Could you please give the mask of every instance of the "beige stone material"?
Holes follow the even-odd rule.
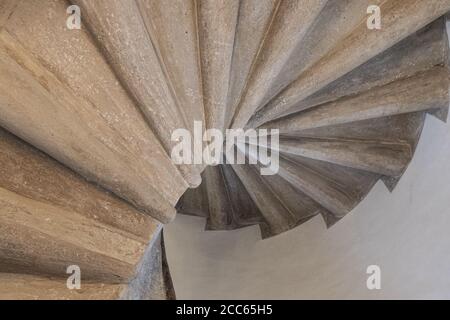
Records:
[[[272,118],[282,113],[310,95],[374,57],[412,33],[425,26],[450,10],[450,0],[431,1],[411,0],[390,0],[384,2],[380,7],[383,17],[383,24],[381,30],[368,30],[364,19],[358,27],[332,50],[309,69],[303,73],[282,92],[268,104],[266,112],[270,112]],[[243,118],[239,124],[244,125],[249,120],[250,115]]]
[[[313,65],[337,45],[357,27],[367,16],[367,9],[369,5],[378,5],[383,1],[363,0],[346,0],[342,1],[328,1],[325,5],[316,19],[300,42],[297,45],[280,72],[271,79],[273,84],[269,91],[262,93],[263,102],[259,104],[258,109],[261,109],[271,99],[283,89],[301,75],[305,71]]]
[[[251,71],[263,43],[281,2],[280,0],[246,0],[240,2],[239,12],[234,43],[234,48],[230,73],[230,82],[228,94],[225,122],[227,128],[229,127],[237,107],[244,91],[248,76],[253,72]]]
[[[428,70],[434,66],[441,65],[446,65],[448,57],[448,43],[447,34],[445,30],[445,19],[438,19],[429,26],[403,40],[391,48],[332,83],[288,110],[283,115],[283,116],[297,112],[317,105],[336,100],[344,96],[348,96],[393,82],[397,79],[409,77],[419,72]],[[269,117],[269,113],[265,114],[265,108],[260,110],[263,116]],[[258,123],[265,122],[262,118]],[[253,117],[257,118],[260,112]],[[252,124],[257,126],[257,123]]]
[[[2,28],[10,16],[11,14],[19,3],[19,0],[1,0],[0,3],[0,28]]]
[[[89,183],[67,168],[1,129],[0,134],[0,157],[2,165],[0,172],[0,272],[17,272],[66,277],[66,268],[73,264],[79,265],[82,270],[84,279],[111,282],[123,282],[132,277],[144,251],[151,238],[159,232],[160,224],[154,219],[145,215],[110,193]]]
[[[204,121],[204,114],[201,67],[200,63],[199,42],[197,29],[198,21],[196,3],[194,0],[168,0],[164,1],[156,0],[136,0],[141,14],[157,51],[173,87],[173,89],[186,118],[188,128],[192,129],[194,121]]]
[[[237,108],[232,125],[233,128],[243,128],[251,116],[263,102],[264,97],[274,84],[273,81],[288,61],[291,55],[299,44],[323,8],[327,1],[325,0],[307,0],[303,1],[291,0],[281,1],[267,35],[264,37],[264,41],[258,57],[253,68],[240,104]]]
[[[403,169],[411,159],[412,155],[410,144],[404,143],[389,143],[353,140],[345,139],[339,140],[309,139],[296,139],[282,140],[280,144],[280,153],[292,154],[309,158],[328,162],[344,166],[363,170],[389,176],[399,176],[403,171]]]
[[[264,239],[285,232],[320,214],[329,228],[351,211],[380,179],[392,191],[412,159],[427,113],[446,120],[449,102],[448,43],[444,15],[450,8],[449,0],[75,0],[0,0],[0,199],[0,299],[175,299],[164,251],[161,224],[171,222],[177,212],[205,217],[207,230],[229,230],[258,224]],[[240,148],[247,163],[243,165],[225,163],[205,169],[205,165],[175,164],[171,159],[172,147],[179,142],[170,139],[176,129],[188,129],[192,134],[194,121],[201,121],[204,129],[253,128],[280,130],[280,169],[270,176],[261,176],[263,164],[259,154]],[[84,284],[80,292],[65,289],[66,267],[75,264],[81,267]],[[368,5],[380,5],[382,20],[381,30],[368,30],[366,23]],[[67,7],[73,4],[81,6],[81,30],[67,28]],[[260,148],[273,152],[277,146],[259,141]]]
[[[200,53],[202,69],[204,100],[206,127],[223,130],[225,126],[225,117],[227,106],[227,97],[230,78],[230,73],[239,8],[239,1],[235,0],[202,0],[197,2],[198,21],[200,48]]]
[[[83,285],[81,290],[68,290],[66,284],[66,280],[51,279],[29,275],[6,273],[0,273],[0,300],[113,300],[118,298],[125,285],[111,284],[105,284],[87,283]]]
[[[230,204],[228,200],[226,187],[223,181],[223,174],[219,165],[214,167],[210,167],[205,169],[205,188],[208,199],[209,212],[209,216],[207,224],[212,229],[223,226],[229,225],[232,221],[229,221],[231,217],[227,214],[231,211],[229,206]]]
[[[181,108],[172,83],[164,69],[164,65],[160,61],[154,44],[142,18],[139,8],[135,1],[129,0],[100,0],[96,1],[84,0],[76,0],[75,4],[79,5],[84,14],[84,20],[89,29],[96,35],[96,39],[118,78],[134,99],[169,156],[175,143],[170,140],[173,131],[180,128],[188,128],[185,110]],[[198,186],[201,181],[199,168],[192,166],[181,165],[177,167],[190,186]]]
[[[3,95],[1,108],[4,115],[0,121],[5,127],[90,179],[99,183],[165,223],[173,218],[173,206],[186,188],[183,179],[136,107],[120,84],[85,30],[77,31],[68,30],[65,26],[65,6],[60,2],[50,2],[45,6],[40,0],[20,2],[0,35],[4,74],[15,75],[16,83],[3,76],[2,90],[9,93]],[[55,24],[52,16],[58,17],[59,24]]]
[[[287,211],[283,204],[279,201],[277,197],[266,184],[256,169],[249,166],[232,165],[234,170],[248,191],[250,196],[259,208],[269,230],[269,234],[278,234],[288,230],[292,223],[293,218],[291,212]]]
[[[378,87],[360,94],[324,104],[312,109],[267,123],[261,127],[266,128],[276,128],[280,130],[280,133],[297,132],[302,130],[353,122],[398,114],[438,109],[448,106],[448,96],[449,78],[447,68],[438,66],[428,71],[417,74],[409,78],[396,81],[384,86]]]

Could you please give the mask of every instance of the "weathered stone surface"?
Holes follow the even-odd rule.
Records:
[[[384,143],[398,143],[402,144],[406,143],[410,145],[412,151],[415,149],[415,145],[421,132],[425,116],[424,112],[414,112],[410,113],[383,117],[341,124],[328,127],[321,127],[303,130],[295,133],[282,135],[285,137],[321,139],[325,140],[346,139]]]
[[[170,140],[173,131],[180,128],[188,128],[186,114],[190,111],[181,108],[173,89],[173,85],[159,59],[155,46],[143,20],[138,6],[134,0],[101,0],[97,1],[83,0],[76,0],[75,4],[79,5],[84,14],[84,21],[94,35],[102,50],[121,82],[133,98],[144,115],[169,156],[175,143]],[[183,176],[191,186],[198,186],[201,181],[199,168],[195,166],[178,165]]]
[[[266,123],[261,127],[279,129],[280,133],[297,132],[302,130],[329,126],[406,113],[444,108],[448,106],[449,100],[448,92],[449,84],[448,71],[446,67],[437,66],[427,71],[419,73],[409,78],[398,80],[383,86],[372,89],[354,96],[345,97],[332,102],[326,103],[311,109]]]
[[[275,235],[286,231],[293,227],[295,223],[294,216],[279,200],[275,194],[271,190],[257,170],[250,166],[232,165],[233,169],[239,177],[246,189],[247,189],[250,196],[260,210],[263,218],[263,227],[268,230],[267,233],[271,235]]]
[[[0,1],[0,28],[2,28],[7,21],[10,16],[10,15],[14,10],[17,5],[18,5],[19,1],[13,0],[4,0]]]
[[[303,1],[291,0],[281,1],[273,21],[263,43],[247,84],[246,90],[236,111],[232,125],[233,128],[243,128],[251,116],[263,102],[264,97],[271,89],[274,85],[273,81],[279,74],[307,32],[317,17],[327,1],[323,0],[307,0]]]
[[[272,98],[309,68],[334,47],[339,43],[365,19],[367,14],[367,9],[369,5],[379,5],[382,1],[364,0],[345,0],[343,1],[328,1],[304,37],[298,44],[291,55],[288,61],[276,77],[272,80],[273,84],[270,91],[266,92],[264,96],[264,102],[259,105],[258,109],[261,109]],[[258,111],[255,116],[259,113]]]
[[[0,130],[0,161],[2,165],[0,172],[0,240],[0,272],[16,272],[65,277],[68,265],[76,264],[81,267],[85,279],[113,282],[123,282],[134,275],[136,266],[152,236],[158,233],[160,225],[156,220],[143,214],[113,195],[89,183],[70,170],[5,131]]]
[[[163,234],[162,231],[148,248],[139,266],[137,276],[130,282],[125,290],[121,294],[119,298],[123,300],[172,300],[176,299],[175,291],[174,290],[166,257]]]
[[[114,74],[97,49],[86,31],[69,30],[65,27],[66,7],[63,2],[48,1],[46,5],[39,1],[26,1],[20,3],[1,32],[0,48],[2,75],[0,83],[2,93],[0,122],[3,126],[83,175],[90,180],[97,182],[165,223],[175,216],[172,208],[187,186],[168,156],[125,91],[119,84]],[[52,17],[58,18],[56,24]]]
[[[136,0],[145,24],[149,32],[153,42],[173,87],[175,94],[186,117],[188,128],[192,129],[194,121],[204,121],[204,114],[202,84],[202,76],[199,55],[199,42],[197,28],[197,8],[194,0],[181,1],[175,0],[168,0],[164,1],[156,0]]]
[[[42,151],[37,150],[4,131],[0,131],[0,218],[0,280],[6,285],[0,289],[0,298],[174,299],[174,295],[160,234],[162,223],[170,222],[177,211],[207,218],[207,230],[228,230],[259,223],[263,237],[273,236],[293,228],[320,213],[330,227],[360,202],[380,178],[392,189],[408,165],[422,129],[426,112],[445,120],[449,104],[448,43],[443,19],[430,23],[450,9],[450,0],[339,0],[187,1],[129,0],[74,0],[81,8],[82,30],[69,30],[66,26],[68,2],[61,0],[0,0],[0,125]],[[203,127],[220,129],[250,127],[281,129],[280,169],[272,176],[260,176],[263,161],[259,154],[240,151],[245,158],[255,160],[256,165],[222,165],[205,169],[199,189],[185,190],[200,185],[203,165],[174,165],[171,160],[173,130],[183,128],[193,131],[193,120],[203,121]],[[86,285],[81,291],[68,291],[64,286],[68,264],[80,265]],[[367,5],[381,5],[382,30],[370,30],[366,27]]]
[[[268,104],[266,111],[274,115],[281,114],[312,94],[384,51],[412,33],[420,29],[450,10],[450,0],[429,1],[413,0],[400,1],[392,0],[383,2],[380,7],[383,17],[383,25],[381,30],[369,30],[365,23],[361,23],[355,30],[309,69],[304,72],[274,99]],[[243,126],[250,118],[252,111],[238,124]]]
[[[306,158],[294,156],[283,158],[280,159],[280,166],[279,175],[330,212],[336,217],[340,218],[344,216],[356,206],[377,180],[379,176],[344,167],[337,167],[323,162],[310,160]]]
[[[206,226],[206,230],[220,230],[233,229],[247,225],[254,224],[260,222],[260,214],[244,187],[240,183],[234,172],[229,165],[219,165],[219,166],[207,168],[204,173],[205,188],[208,202],[208,218]]]
[[[289,225],[284,226],[285,231],[286,230],[292,229],[308,220],[318,214],[328,213],[328,211],[298,189],[293,186],[279,175],[275,175],[271,176],[263,176],[262,178],[283,205],[290,213],[292,217],[290,220]],[[261,226],[262,237],[266,238],[276,235],[268,228],[262,223]]]
[[[176,207],[178,212],[189,215],[197,216],[206,218],[209,214],[208,201],[205,188],[205,180],[202,180],[202,184],[197,188],[192,189],[188,189],[185,193],[180,199]]]
[[[364,170],[371,172],[389,176],[397,176],[401,174],[404,168],[411,159],[412,155],[410,145],[406,143],[389,143],[353,140],[346,139],[338,140],[336,139],[332,140],[310,139],[305,138],[303,139],[287,139],[280,142],[280,153],[291,154],[328,162],[352,168]]]
[[[330,84],[316,93],[295,105],[281,115],[284,116],[315,106],[328,102],[336,100],[341,97],[353,95],[380,86],[387,84],[401,78],[407,78],[419,72],[427,70],[437,65],[446,65],[448,57],[448,40],[445,25],[446,20],[441,18],[435,22],[405,39],[391,48],[380,54],[349,73]],[[248,126],[256,127],[276,116],[270,109],[269,104],[257,112],[252,118]]]
[[[257,207],[263,220],[259,222],[264,238],[291,228],[317,214],[321,214],[329,227],[361,201],[377,180],[382,179],[391,191],[408,165],[416,146],[427,112],[444,119],[448,108],[448,44],[444,18],[440,19],[419,31],[415,31],[445,12],[450,4],[443,2],[433,2],[417,16],[410,14],[425,3],[411,0],[402,5],[395,1],[376,2],[347,0],[340,1],[316,2],[316,12],[311,5],[303,13],[312,20],[300,21],[297,13],[303,11],[298,2],[265,2],[256,9],[251,1],[241,3],[236,30],[227,112],[231,113],[232,128],[240,128],[252,117],[246,128],[279,129],[281,134],[281,164],[277,175],[258,179],[237,165],[233,167]],[[215,177],[196,191],[189,191],[177,206],[178,211],[206,217],[208,222],[213,221],[225,228],[235,216],[224,190],[234,190],[221,182],[217,168]],[[368,4],[382,5],[382,31],[368,30],[366,26]],[[285,106],[284,101],[273,107],[281,90],[280,97],[291,89],[293,95],[305,93],[291,106]],[[277,210],[282,218],[275,219],[270,212]],[[303,87],[295,87],[302,78]],[[206,210],[205,205],[218,210]],[[258,160],[256,155],[250,155],[251,159]],[[219,213],[220,219],[213,218]],[[270,205],[266,201],[275,202]]]
[[[205,188],[208,200],[208,204],[209,214],[207,222],[207,229],[218,229],[223,226],[227,226],[231,224],[231,217],[230,213],[232,212],[231,204],[228,197],[227,190],[224,180],[221,168],[220,166],[205,168]]]
[[[264,38],[267,34],[281,1],[277,0],[247,0],[240,2],[238,19],[236,27],[236,33],[234,41],[234,48],[230,73],[230,83],[227,102],[225,122],[227,128],[229,127],[237,107],[244,91],[247,81],[259,52]]]
[[[198,21],[200,48],[200,54],[202,67],[203,87],[205,112],[206,126],[209,128],[224,129],[225,125],[225,119],[228,88],[230,77],[230,71],[232,59],[236,26],[238,17],[239,5],[239,1],[235,0],[203,0],[198,2]]]
[[[28,275],[8,273],[0,273],[0,300],[113,300],[118,298],[126,285],[114,284],[85,283],[80,290],[68,290],[65,279],[52,279]]]
[[[206,168],[202,176],[203,184],[198,188],[188,190],[180,200],[177,206],[178,212],[185,214],[199,216],[207,218],[206,230],[227,230],[239,228],[246,226],[257,224],[262,222],[260,211],[253,201],[242,183],[230,165],[217,165],[219,166]]]

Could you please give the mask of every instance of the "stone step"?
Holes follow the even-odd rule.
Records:
[[[441,18],[403,40],[389,49],[373,58],[344,76],[331,83],[311,96],[305,99],[279,115],[277,113],[270,110],[270,106],[265,106],[254,115],[249,123],[249,127],[256,127],[277,117],[285,116],[294,113],[347,96],[355,95],[364,91],[387,84],[399,79],[409,77],[419,72],[427,71],[437,65],[446,65],[448,58],[448,41],[445,23],[446,19]]]
[[[450,0],[348,0],[342,1],[298,0],[164,0],[32,0],[22,1],[0,0],[0,127],[0,155],[0,283],[0,297],[40,299],[175,299],[159,230],[174,218],[176,211],[207,218],[207,230],[228,230],[259,224],[264,239],[285,232],[321,213],[329,227],[355,207],[381,178],[391,190],[406,169],[417,144],[427,112],[445,120],[449,105],[448,46],[444,15],[450,8]],[[194,121],[201,121],[204,128],[255,128],[280,130],[280,164],[274,175],[261,175],[267,160],[260,154],[237,149],[246,164],[222,164],[204,169],[204,165],[174,165],[170,157],[175,143],[171,138],[176,129],[194,130]],[[73,264],[80,265],[85,285],[80,292],[66,289],[66,267]],[[66,9],[72,3],[81,6],[82,29],[68,30]],[[366,25],[368,5],[381,6],[382,29],[370,31]]]
[[[383,86],[374,88],[354,96],[347,97],[331,102],[282,118],[267,123],[261,126],[267,129],[279,129],[280,133],[298,132],[303,130],[322,127],[328,127],[341,124],[407,113],[437,109],[447,107],[449,102],[448,91],[449,84],[448,71],[446,67],[437,66],[429,70],[415,75],[409,78],[398,80]]]
[[[268,237],[266,236],[276,235],[291,229],[297,224],[297,220],[295,214],[288,209],[279,199],[262,177],[257,167],[248,165],[244,166],[240,165],[231,165],[233,169],[245,187],[252,199],[259,209],[264,220],[262,224],[262,236]]]
[[[303,39],[321,12],[327,2],[324,0],[317,0],[293,1],[290,0],[286,1],[281,1],[276,9],[277,10],[262,44],[248,80],[244,93],[234,116],[232,126],[234,128],[243,128],[252,115],[263,103],[263,99],[274,85],[273,81],[280,73],[295,51],[296,47],[300,45]]]
[[[239,0],[206,0],[197,2],[198,22],[198,28],[200,48],[200,54],[202,69],[204,102],[205,110],[206,127],[223,130],[225,126],[225,118],[227,103],[228,88],[230,80],[230,73],[239,8]]]
[[[122,200],[101,188],[89,183],[77,174],[4,130],[0,130],[0,157],[2,165],[0,169],[0,272],[20,273],[65,278],[67,266],[78,265],[81,269],[85,280],[112,283],[125,283],[134,276],[137,266],[151,238],[157,236],[161,227],[158,221],[140,212]]]
[[[207,218],[206,230],[230,230],[260,223],[262,221],[260,212],[240,180],[230,165],[218,165],[218,166],[206,168],[202,176],[202,185],[198,188],[188,190],[185,195],[181,198],[177,206],[177,211],[180,213],[204,217]]]
[[[127,286],[123,284],[83,283],[80,290],[71,290],[67,288],[66,279],[55,279],[30,275],[7,273],[0,273],[0,300],[114,300],[119,298],[122,291]]]
[[[201,65],[199,58],[200,54],[197,23],[197,9],[194,0],[179,1],[175,0],[168,0],[164,1],[156,0],[136,0],[145,25],[150,35],[152,42],[167,76],[170,80],[175,94],[186,118],[188,129],[193,130],[194,121],[204,121],[204,114]]]
[[[103,53],[108,60],[118,78],[134,100],[162,144],[167,154],[170,155],[174,142],[170,140],[173,131],[180,128],[189,128],[187,124],[190,111],[181,107],[174,90],[174,86],[158,56],[149,31],[147,29],[138,6],[134,1],[108,0],[91,1],[87,0],[77,0],[73,2],[78,5],[84,13],[83,20],[93,34]],[[201,183],[200,168],[195,166],[178,165],[181,173],[190,186],[197,186]]]
[[[391,0],[383,2],[380,6],[382,17],[382,28],[378,30],[369,30],[364,19],[353,32],[340,42],[322,58],[304,72],[271,101],[265,109],[273,115],[281,115],[309,96],[333,82],[394,45],[400,41],[443,15],[450,10],[450,0],[432,0],[428,1],[414,0],[400,1]],[[245,126],[257,109],[262,108],[261,101],[252,101],[243,108],[242,115],[233,126],[236,128]]]
[[[251,74],[262,45],[269,32],[279,7],[282,1],[278,0],[249,0],[240,2],[238,19],[236,27],[236,32],[231,66],[230,83],[228,94],[225,122],[227,129],[231,124],[231,122],[245,89],[248,79]]]
[[[0,124],[9,130],[91,180],[114,192],[163,222],[172,220],[176,211],[172,208],[185,190],[187,185],[136,106],[117,80],[112,70],[97,49],[91,37],[85,30],[68,30],[65,25],[66,7],[62,1],[44,3],[44,1],[20,1],[0,34],[0,50],[2,74],[0,81],[2,96]]]
[[[339,165],[383,175],[390,176],[400,176],[412,157],[411,146],[407,143],[399,143],[387,141],[354,140],[346,139],[291,138],[285,138],[280,140],[279,147],[280,154],[296,155],[312,159],[328,162]],[[271,149],[270,145],[259,146]]]

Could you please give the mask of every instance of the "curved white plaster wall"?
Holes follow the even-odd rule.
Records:
[[[424,298],[450,299],[450,126],[428,115],[425,127],[413,160],[392,195],[380,181],[365,200],[347,216],[327,231],[320,216],[293,230],[267,240],[261,240],[258,227],[252,227],[235,231],[211,232],[203,231],[204,219],[179,215],[175,221],[166,227],[165,232],[168,259],[178,299],[381,299],[411,299]],[[382,273],[381,290],[369,291],[366,286],[366,267],[373,264],[379,265]]]

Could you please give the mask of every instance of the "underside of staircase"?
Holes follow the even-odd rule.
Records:
[[[445,15],[450,9],[450,0],[38,0],[0,0],[0,299],[175,299],[165,254],[162,228],[179,213],[205,217],[207,230],[228,230],[259,224],[263,239],[292,229],[319,214],[329,227],[349,213],[380,179],[392,191],[412,159],[427,113],[446,121],[449,102],[448,46]],[[222,164],[215,166],[176,164],[171,160],[172,132],[183,127],[194,133],[194,121],[201,121],[205,129],[279,129],[280,168],[275,175],[260,175],[265,162],[247,148],[235,150],[254,164]],[[80,290],[70,290],[66,285],[68,266],[79,265],[82,281]],[[381,11],[382,29],[367,28],[368,6],[378,5]],[[67,28],[68,6],[77,5],[81,13],[81,29]],[[258,146],[271,150],[271,144]]]

